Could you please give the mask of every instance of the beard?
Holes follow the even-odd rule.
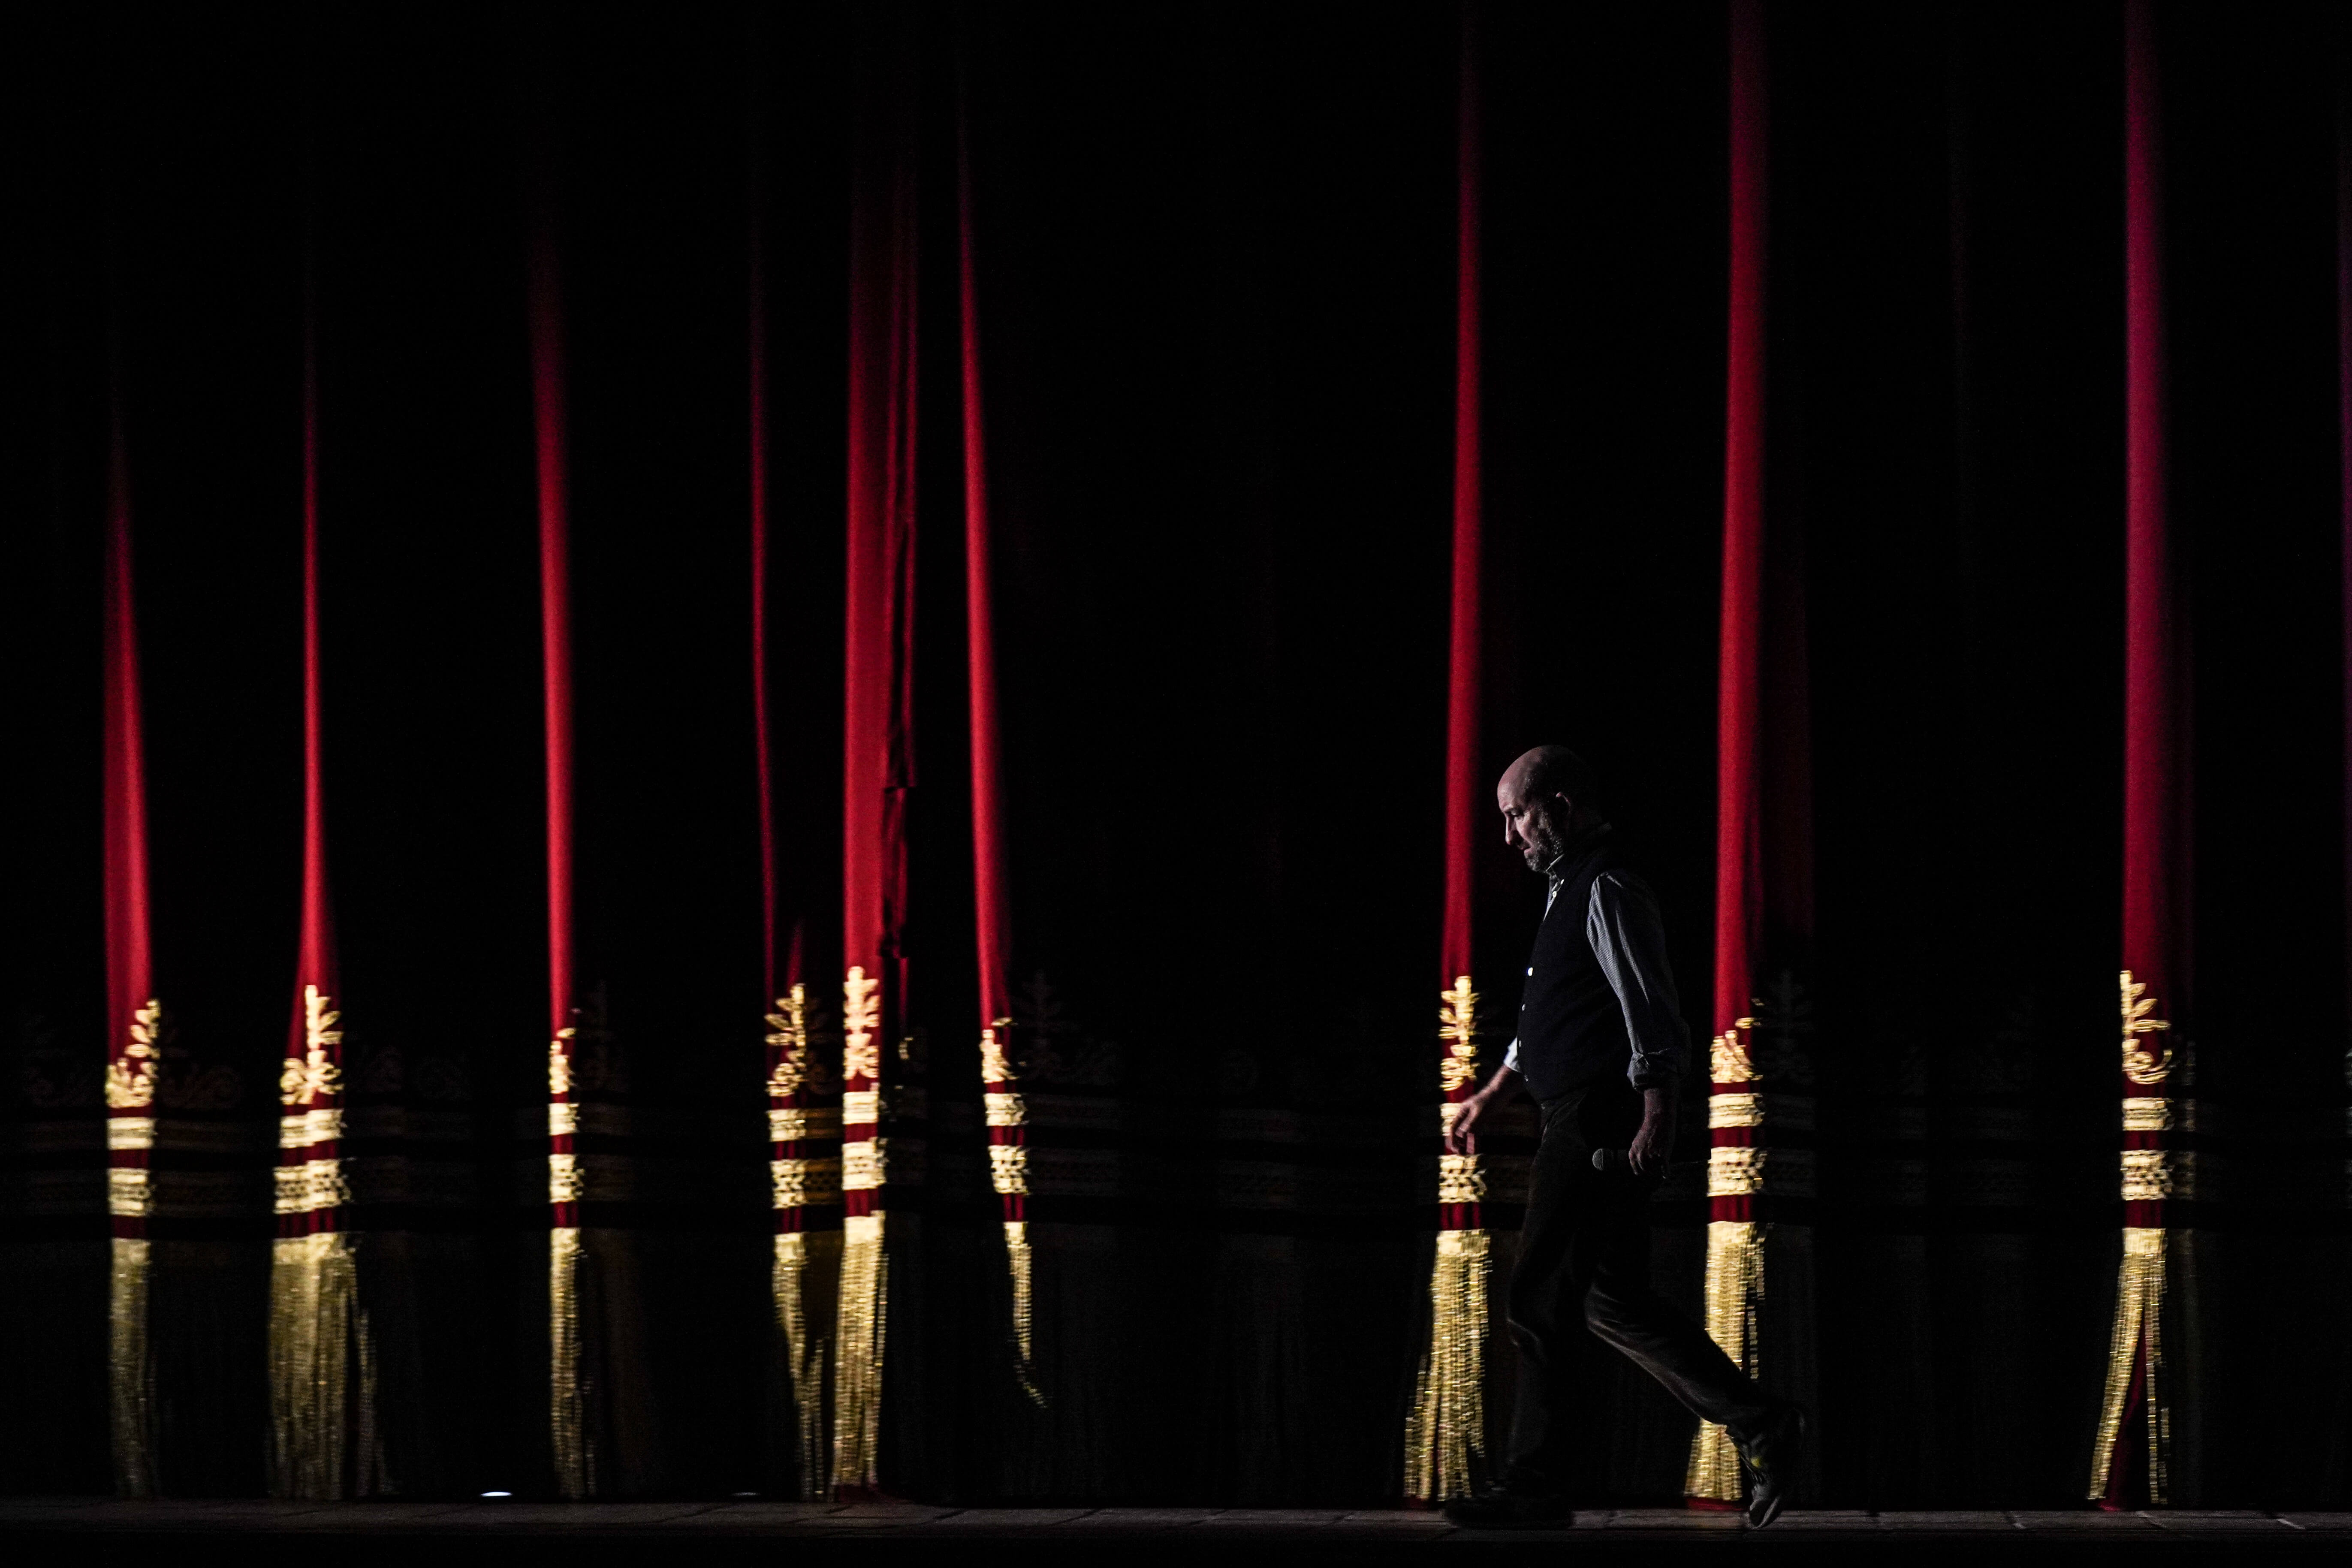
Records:
[[[1559,861],[1567,847],[1566,837],[1549,813],[1538,812],[1533,816],[1526,834],[1529,845],[1522,855],[1530,870],[1546,876]]]

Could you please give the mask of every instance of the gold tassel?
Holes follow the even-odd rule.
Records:
[[[1024,1221],[1005,1221],[1004,1226],[1012,1297],[1012,1321],[1017,1357],[1016,1374],[1023,1390],[1032,1403],[1042,1407],[1047,1403],[1035,1376],[1033,1322],[1034,1273],[1033,1250]]]
[[[118,1237],[112,1239],[110,1256],[109,1366],[113,1468],[117,1494],[130,1499],[157,1496],[152,1361],[149,1331],[149,1294],[152,1261],[150,1240]]]
[[[832,1302],[824,1286],[836,1282],[823,1276],[838,1274],[841,1237],[837,1232],[787,1232],[775,1235],[771,1284],[795,1414],[799,1492],[804,1501],[831,1497],[832,1481],[825,1404],[835,1359]]]
[[[1487,1279],[1490,1266],[1490,1237],[1483,1228],[1438,1232],[1431,1287],[1432,1336],[1420,1365],[1406,1434],[1405,1490],[1408,1496],[1430,1503],[1469,1496],[1484,1477],[1486,1448],[1484,1391],[1484,1347],[1488,1321]]]
[[[587,1500],[594,1491],[594,1456],[588,1434],[582,1381],[582,1332],[580,1301],[582,1233],[578,1226],[558,1226],[550,1231],[551,1373],[551,1426],[554,1476],[559,1495],[570,1500]]]
[[[845,1216],[840,1287],[832,1478],[836,1488],[872,1488],[878,1484],[878,1447],[884,1352],[887,1327],[887,1266],[883,1214]]]
[[[1760,1375],[1759,1313],[1764,1295],[1762,1226],[1754,1221],[1713,1221],[1709,1222],[1705,1290],[1705,1327],[1725,1352],[1752,1378]],[[1689,1498],[1735,1503],[1744,1496],[1743,1473],[1736,1445],[1724,1426],[1702,1422],[1694,1441],[1685,1489]]]
[[[278,1238],[273,1243],[269,1343],[272,1412],[269,1485],[272,1497],[331,1500],[373,1491],[380,1467],[373,1453],[373,1360],[357,1290],[356,1237],[347,1232],[321,1232],[304,1237]]]
[[[2168,1489],[2167,1454],[2169,1412],[2159,1397],[2161,1362],[2160,1312],[2167,1284],[2166,1230],[2155,1227],[2126,1227],[2102,1417],[2095,1439],[2089,1499],[2096,1502],[2105,1498],[2116,1445],[2120,1439],[2135,1369],[2145,1354],[2144,1397],[2147,1418],[2149,1500],[2153,1506],[2166,1506]]]

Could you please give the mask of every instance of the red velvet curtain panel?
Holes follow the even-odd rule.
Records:
[[[859,1494],[880,1486],[885,1360],[903,1378],[913,1365],[885,1349],[914,1326],[914,1304],[890,1288],[894,1258],[911,1237],[903,1222],[886,1234],[886,1215],[919,1179],[919,1113],[901,1087],[920,1070],[908,1005],[908,812],[915,778],[913,712],[917,492],[918,319],[917,99],[911,12],[877,20],[879,55],[853,158],[850,262],[845,721],[843,1173],[845,1227],[833,1455],[835,1489]]]
[[[108,1348],[110,1447],[115,1490],[129,1497],[153,1496],[159,1488],[159,1426],[149,1321],[151,1246],[147,1232],[154,1197],[152,1158],[155,1144],[164,1026],[153,985],[146,776],[134,576],[129,464],[118,389],[109,439],[102,596],[103,856],[108,991],[105,1093],[108,1114],[108,1202],[111,1231]]]
[[[1782,1394],[1812,1405],[1811,1107],[1806,968],[1812,930],[1809,667],[1803,555],[1792,498],[1774,493],[1770,441],[1769,285],[1772,273],[1769,40],[1759,0],[1736,0],[1730,8],[1728,289],[1723,557],[1719,645],[1717,885],[1705,1320],[1727,1353]],[[1736,1505],[1745,1483],[1736,1451],[1722,1427],[1703,1424],[1694,1443],[1685,1491],[1696,1506]]]
[[[1440,1131],[1449,1132],[1459,1107],[1478,1086],[1478,1003],[1475,979],[1475,846],[1494,818],[1483,752],[1485,547],[1482,482],[1482,153],[1478,5],[1465,0],[1461,11],[1457,96],[1455,365],[1444,807],[1444,863],[1439,1022]],[[1489,1329],[1490,1238],[1484,1226],[1485,1157],[1467,1151],[1439,1153],[1436,1199],[1440,1216],[1430,1286],[1429,1331],[1405,1426],[1403,1487],[1409,1498],[1436,1503],[1468,1495],[1485,1482],[1488,1447],[1485,1349]]]
[[[574,733],[563,298],[551,147],[542,144],[533,188],[527,286],[541,598],[545,807],[549,1042],[547,1048],[550,1234],[550,1428],[555,1486],[565,1498],[585,1498],[596,1489],[594,1451],[586,1426],[580,1282],[582,1176],[577,1152],[578,1109],[573,1089],[578,998],[576,972]]]
[[[2169,1303],[2191,1285],[2173,1235],[2179,1092],[2189,1089],[2175,1053],[2189,1005],[2189,750],[2186,651],[2169,523],[2163,141],[2158,41],[2147,0],[2131,0],[2124,11],[2125,149],[2126,547],[2125,739],[2121,1036],[2123,1246],[2105,1404],[2094,1450],[2091,1497],[2110,1508],[2168,1503],[2195,1479],[2174,1473],[2175,1373],[2165,1354]]]

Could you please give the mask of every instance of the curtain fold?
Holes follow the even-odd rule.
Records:
[[[326,861],[320,661],[319,425],[316,289],[306,276],[300,422],[301,469],[302,856],[298,957],[289,1049],[278,1086],[281,1103],[270,1291],[269,1357],[271,1409],[268,1482],[274,1497],[332,1499],[382,1490],[382,1461],[375,1444],[373,1357],[358,1291],[356,1239],[346,1228],[352,1190],[341,1150],[345,1135],[343,1049]]]
[[[154,1208],[153,1164],[165,1026],[154,988],[145,754],[135,593],[129,462],[118,389],[109,433],[102,595],[103,859],[109,1006],[105,1078],[110,1243],[108,1357],[110,1444],[115,1490],[124,1497],[152,1497],[161,1489],[159,1425],[150,1317],[152,1259],[148,1221]]]
[[[583,1363],[582,1199],[584,1186],[578,1151],[579,1105],[574,1091],[580,1012],[576,969],[574,729],[565,365],[562,283],[551,172],[538,171],[529,260],[528,305],[541,607],[549,1030],[546,1120],[549,1206],[549,1426],[555,1489],[567,1500],[591,1497],[598,1490],[599,1435],[593,1431]]]
[[[1812,927],[1810,743],[1803,566],[1790,500],[1769,487],[1768,290],[1771,259],[1769,71],[1762,5],[1756,0],[1735,0],[1730,8],[1729,293],[1719,696],[1714,1013],[1710,1055],[1708,1215],[1704,1311],[1707,1330],[1737,1363],[1777,1394],[1814,1405],[1811,1215],[1814,1184],[1808,964]],[[1737,1449],[1723,1428],[1703,1423],[1694,1441],[1684,1490],[1694,1507],[1736,1507],[1745,1489]],[[1799,1479],[1798,1498],[1811,1495],[1811,1476]]]
[[[919,1409],[920,1212],[926,1123],[921,1037],[909,1015],[908,930],[908,819],[915,781],[914,691],[918,347],[917,74],[912,9],[876,16],[851,186],[844,795],[843,1251],[834,1408],[833,1479],[837,1492],[864,1495],[920,1473],[919,1425],[894,1419],[885,1440],[885,1404],[897,1413]]]
[[[2189,749],[2186,648],[2168,512],[2164,184],[2160,60],[2151,5],[2134,0],[2125,7],[2126,496],[2125,755],[2120,1002],[2122,1248],[2102,1411],[2092,1458],[2090,1498],[2111,1509],[2166,1505],[2195,1493],[2195,1475],[2184,1472],[2180,1378],[2195,1372],[2179,1353],[2179,1307],[2193,1286],[2193,1236],[2176,1200],[2189,1198],[2190,1163],[2178,1131],[2192,1122],[2186,1094],[2194,1091],[2184,1030],[2189,1007]]]
[[[778,847],[775,717],[772,687],[770,450],[763,103],[755,94],[751,115],[747,313],[751,648],[761,917],[761,994],[768,1001],[765,1063],[772,1221],[771,1286],[772,1321],[780,1364],[782,1420],[772,1423],[771,1446],[791,1457],[790,1489],[805,1500],[832,1494],[831,1400],[841,1251],[839,1110],[821,1101],[826,1073],[816,1057],[801,921],[785,938]]]
[[[997,677],[995,612],[977,292],[969,103],[959,95],[957,193],[960,342],[965,537],[968,693],[981,1069],[991,1181],[1000,1205],[1010,1289],[1010,1331],[1017,1382],[1032,1403],[1045,1404],[1034,1352],[1033,1312],[1034,1277],[1027,1210],[1029,1189],[1027,1110],[1013,1056],[1010,978],[1011,912],[1007,879]]]
[[[1444,887],[1441,944],[1439,1132],[1450,1130],[1459,1107],[1479,1086],[1477,997],[1474,977],[1475,845],[1487,815],[1482,751],[1484,524],[1481,485],[1481,162],[1476,4],[1466,0],[1462,8],[1457,103],[1455,379],[1444,803]],[[1489,1447],[1486,1350],[1490,1328],[1491,1243],[1482,1211],[1487,1177],[1478,1154],[1441,1152],[1437,1155],[1439,1222],[1428,1297],[1428,1327],[1404,1433],[1404,1492],[1413,1500],[1433,1503],[1470,1495],[1486,1480]]]

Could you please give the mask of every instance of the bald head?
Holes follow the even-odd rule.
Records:
[[[1545,744],[1526,752],[1507,768],[1497,784],[1497,805],[1505,819],[1507,842],[1522,855],[1531,868],[1543,873],[1556,863],[1579,827],[1596,819],[1594,775],[1589,764],[1567,747]]]

